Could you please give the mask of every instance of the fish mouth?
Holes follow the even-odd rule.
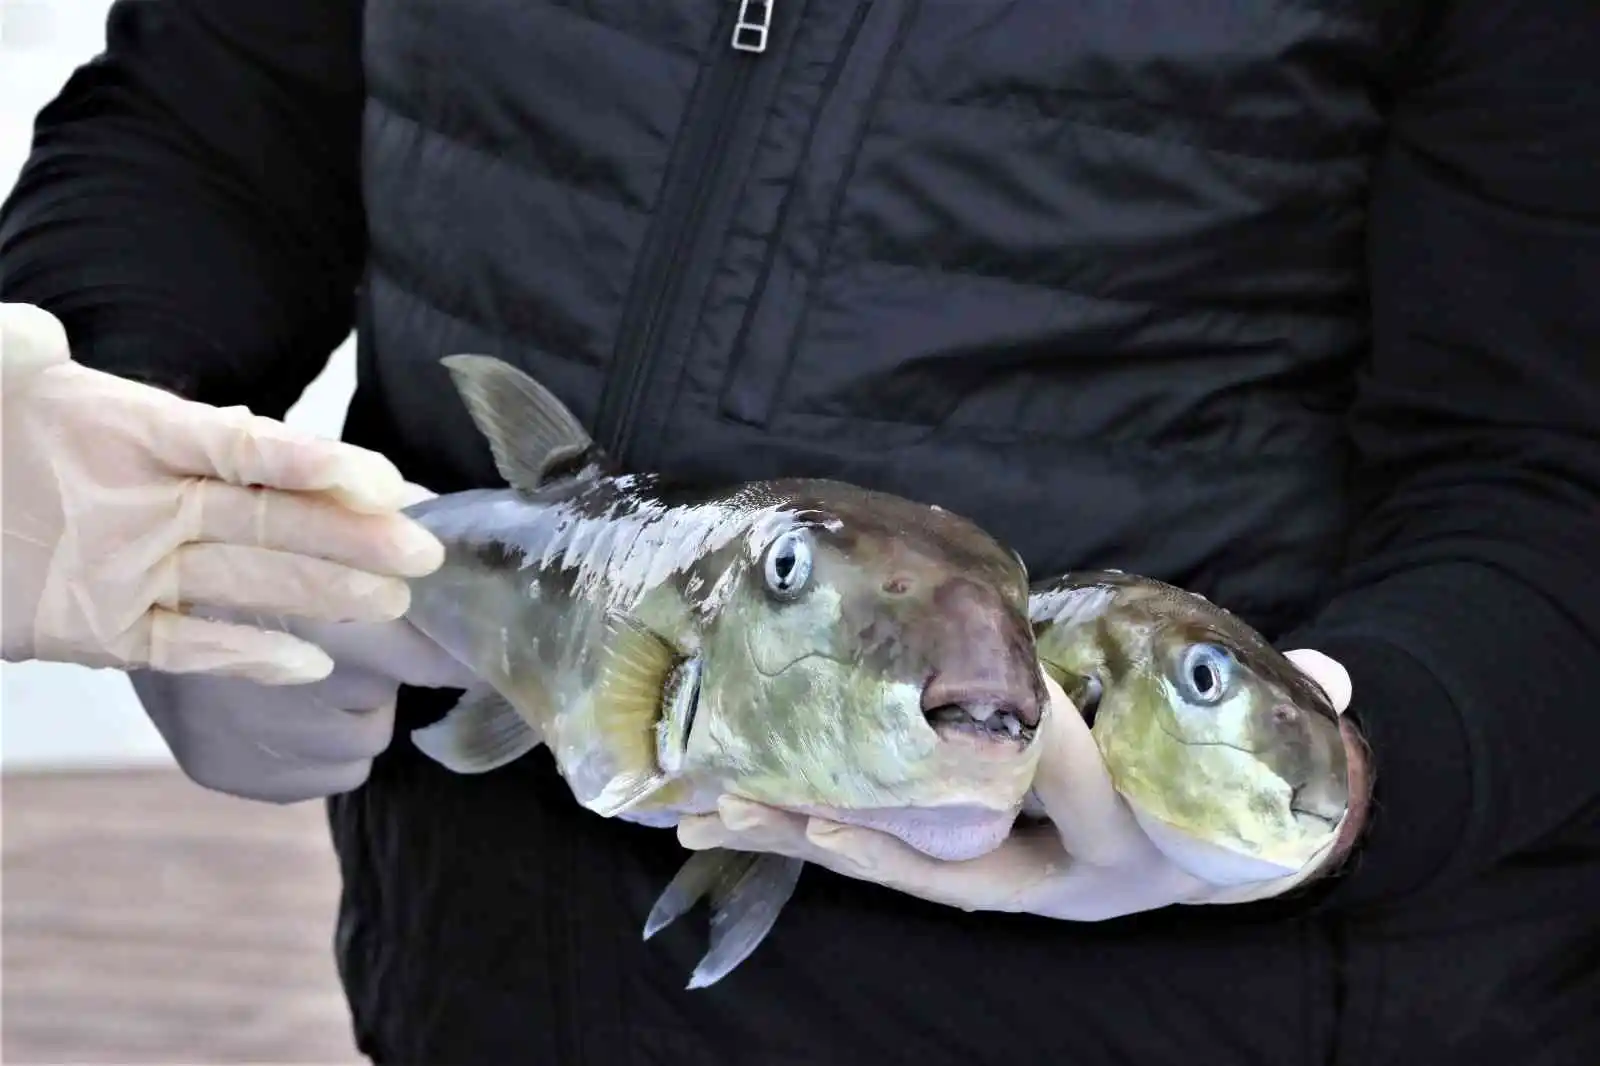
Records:
[[[1029,715],[1004,694],[988,690],[942,691],[943,701],[924,710],[925,720],[942,740],[978,740],[986,742],[1009,742],[1023,748],[1031,743],[1037,732],[1038,720],[1036,715]]]
[[[1320,823],[1330,830],[1338,828],[1348,812],[1347,805],[1335,806],[1323,805],[1319,807],[1308,804],[1304,796],[1305,786],[1299,786],[1292,790],[1289,808],[1291,815],[1308,818]]]
[[[1342,820],[1342,816],[1338,817],[1331,817],[1325,814],[1292,805],[1290,809],[1291,814],[1297,817],[1304,817],[1315,821],[1327,829],[1332,830],[1338,828]]]

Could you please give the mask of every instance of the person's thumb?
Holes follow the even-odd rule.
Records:
[[[1353,684],[1348,672],[1339,662],[1320,652],[1308,649],[1297,649],[1286,652],[1285,656],[1323,689],[1337,713],[1342,715],[1349,707],[1353,694]]]
[[[1033,789],[1062,840],[1063,847],[1076,860],[1096,866],[1115,866],[1150,847],[1124,801],[1116,791],[1097,744],[1080,711],[1049,676],[1044,680],[1052,703],[1035,742],[1043,746]]]
[[[0,371],[6,387],[13,386],[27,377],[53,366],[70,361],[70,347],[64,326],[53,314],[34,305],[23,303],[0,303]]]
[[[401,508],[409,507],[421,502],[436,498],[438,494],[418,484],[407,480],[403,484],[398,496]]]

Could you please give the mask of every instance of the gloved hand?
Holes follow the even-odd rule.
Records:
[[[28,304],[0,304],[0,398],[3,402],[4,659],[55,659],[93,666],[149,666],[166,672],[227,674],[275,684],[317,680],[333,669],[327,654],[291,635],[192,617],[190,605],[247,608],[311,618],[374,621],[399,617],[410,603],[403,577],[427,574],[443,561],[442,546],[423,529],[395,512],[418,496],[386,459],[363,449],[306,435],[240,408],[217,409],[72,363],[64,330],[52,315]]]
[[[1365,763],[1347,725],[1344,730],[1351,753],[1352,810],[1328,854],[1298,871],[1263,881],[1239,881],[1236,871],[1207,876],[1209,864],[1220,870],[1227,864],[1189,840],[1155,840],[1141,829],[1127,804],[1114,789],[1090,730],[1058,685],[1046,679],[1054,703],[1036,742],[1044,745],[1034,786],[1052,824],[1017,829],[997,850],[969,862],[945,862],[929,858],[885,833],[792,814],[725,796],[716,814],[682,820],[677,833],[683,846],[695,850],[717,848],[780,853],[960,909],[1028,913],[1065,920],[1096,921],[1175,904],[1238,903],[1281,895],[1337,863],[1364,819]],[[1295,651],[1288,656],[1322,685],[1341,715],[1352,697],[1349,676],[1339,664],[1317,652]]]
[[[270,628],[281,625],[330,656],[335,665],[327,679],[306,685],[271,686],[229,677],[130,671],[135,692],[185,774],[203,787],[249,799],[286,803],[338,794],[359,787],[369,775],[372,760],[388,746],[392,737],[396,696],[400,685],[464,689],[474,682],[469,671],[403,619],[380,623],[332,623],[262,618],[254,623]]]

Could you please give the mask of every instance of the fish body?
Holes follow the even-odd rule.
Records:
[[[940,859],[968,859],[996,847],[1011,829],[1036,768],[1035,734],[1047,703],[1028,616],[1028,583],[1021,560],[972,523],[947,511],[834,481],[794,478],[695,490],[616,468],[554,397],[513,367],[483,356],[454,356],[444,360],[510,487],[437,496],[407,510],[447,548],[442,568],[413,582],[408,620],[482,679],[442,720],[411,735],[419,750],[459,773],[484,773],[545,744],[579,803],[600,815],[666,828],[686,814],[709,813],[724,794],[885,831]],[[729,970],[764,936],[798,877],[799,864],[787,859],[716,853],[691,859],[650,918],[650,933],[708,894],[713,904],[713,951],[695,981],[704,985]]]
[[[1320,687],[1252,628],[1206,598],[1149,578],[1106,570],[1074,572],[1033,585],[1030,613],[1042,665],[1086,716],[1115,786],[1161,851],[1198,876],[1222,883],[1291,874],[1331,848],[1349,805],[1346,751],[1335,710]]]

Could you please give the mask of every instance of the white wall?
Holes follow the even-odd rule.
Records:
[[[129,765],[171,762],[165,746],[145,716],[124,676],[120,672],[51,664],[0,664],[0,768]],[[104,17],[110,0],[0,0],[0,197],[10,192],[30,146],[34,114],[54,96],[74,68],[104,47]],[[348,341],[334,355],[328,367],[286,417],[289,423],[326,436],[337,436],[354,383],[353,344]]]

